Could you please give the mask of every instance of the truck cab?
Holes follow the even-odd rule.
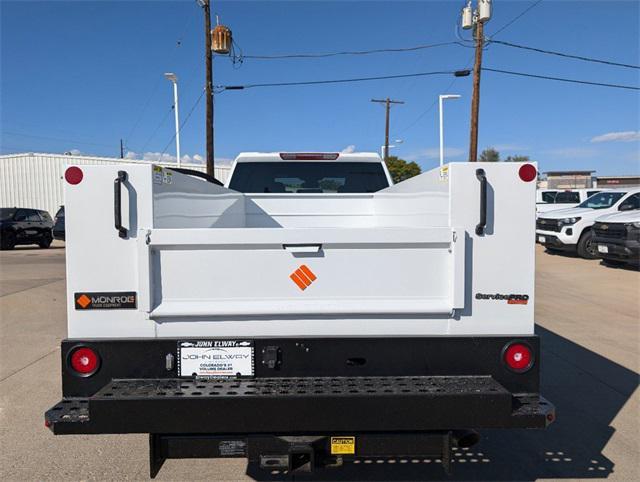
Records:
[[[536,205],[536,213],[539,215],[546,212],[575,207],[590,197],[601,191],[597,189],[566,189],[562,190],[538,190]]]
[[[592,241],[593,234],[591,228],[599,216],[637,209],[640,207],[640,189],[636,188],[618,189],[604,190],[592,196],[574,208],[556,210],[539,215],[536,222],[536,230],[537,242],[543,245],[548,249],[565,250],[575,251],[580,256],[586,259],[594,259],[598,257],[596,245]]]
[[[300,194],[344,193],[363,193],[379,191],[393,184],[386,165],[377,154],[357,153],[303,153],[281,152],[279,153],[242,153],[234,161],[226,187],[243,193]]]

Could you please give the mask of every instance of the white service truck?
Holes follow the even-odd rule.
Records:
[[[150,434],[150,475],[154,478],[166,458],[241,457],[264,469],[291,473],[378,457],[430,457],[449,470],[452,448],[473,445],[479,428],[544,428],[555,419],[555,408],[540,395],[540,345],[534,330],[534,230],[536,166],[528,163],[453,163],[392,186],[385,165],[376,154],[299,153],[247,154],[238,157],[227,188],[155,165],[70,166],[65,173],[68,313],[68,337],[61,346],[63,399],[45,413],[45,424],[56,434]]]

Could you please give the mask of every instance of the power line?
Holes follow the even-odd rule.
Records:
[[[165,124],[167,120],[170,116],[174,109],[174,108],[173,104],[168,111],[167,110],[165,114],[150,136],[147,140],[143,145],[140,152],[144,152],[147,146],[152,140],[156,135],[160,128]]]
[[[274,55],[244,55],[240,57],[243,59],[268,60],[297,59],[324,58],[336,56],[349,55],[365,55],[381,53],[398,52],[407,52],[420,50],[456,44],[458,42],[450,41],[449,42],[445,42],[402,48],[392,48],[376,49],[357,51],[343,51],[319,53],[301,53]]]
[[[127,143],[139,125],[144,115],[160,85],[164,81],[163,77],[158,76],[149,96],[143,106],[131,130],[125,139]],[[192,18],[187,17],[181,30],[181,32],[176,42],[175,47],[168,58],[164,62],[170,63],[173,61],[177,52],[180,48],[190,20]]]
[[[541,75],[519,72],[509,71],[484,67],[481,70],[511,75],[557,81],[572,83],[591,85],[598,86],[615,88],[633,90],[640,90],[640,87],[616,84],[604,83],[581,80],[556,77]]]
[[[439,75],[454,75],[457,77],[469,76],[470,71],[466,69],[454,71],[438,71],[368,77],[341,79],[309,81],[291,82],[267,83],[258,84],[232,85],[229,86],[221,85],[215,87],[221,91],[228,90],[244,90],[252,88],[318,85],[341,83],[346,83],[381,80]],[[563,78],[534,74],[496,69],[483,67],[482,70],[512,75],[559,81],[582,84],[625,89],[636,90],[640,90],[640,87],[615,84]]]
[[[401,130],[393,135],[394,137],[398,137],[413,127],[427,114],[433,109],[438,102],[438,97],[413,121]],[[448,85],[442,92],[446,92],[450,90],[458,78],[459,77],[454,77]],[[466,71],[474,58],[475,55],[472,55],[465,66]]]
[[[640,69],[640,66],[636,65],[620,63],[616,62],[593,58],[575,55],[554,51],[541,49],[507,42],[498,40],[490,40],[490,43],[498,44],[510,47],[521,49],[568,58],[591,62],[636,69]]]
[[[536,1],[530,5],[518,15],[508,22],[490,36],[494,37],[507,28],[539,4],[543,0],[538,0]]]
[[[469,75],[469,70],[462,70],[460,71],[442,71],[424,72],[405,74],[356,78],[312,81],[287,82],[252,84],[229,86],[220,85],[215,87],[224,90],[244,90],[252,88],[265,87],[299,86],[306,85],[315,85],[339,83],[345,83],[369,81],[428,76],[435,75],[448,75],[465,76]]]
[[[200,95],[186,116],[179,128],[177,132],[173,134],[173,135],[163,150],[161,156],[164,154],[176,137],[176,134],[181,132],[184,126],[185,126],[195,109],[198,105],[203,97],[206,89],[203,89]]]

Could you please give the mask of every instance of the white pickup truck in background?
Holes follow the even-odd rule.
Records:
[[[450,468],[452,448],[470,446],[478,440],[477,428],[543,428],[555,420],[555,408],[540,395],[540,345],[534,330],[534,213],[536,166],[528,163],[451,163],[392,186],[388,173],[378,154],[296,153],[246,153],[237,158],[227,187],[156,166],[133,165],[68,167],[65,178],[68,338],[61,343],[63,399],[45,414],[45,424],[56,434],[150,433],[150,474],[154,478],[166,458],[243,457],[265,470],[306,471],[368,457],[429,457]]]
[[[538,190],[536,202],[536,213],[539,215],[546,212],[575,207],[602,190],[595,189],[578,189],[556,190]]]
[[[593,196],[574,208],[555,210],[538,216],[536,222],[536,232],[537,242],[552,250],[566,250],[575,251],[580,256],[586,259],[594,259],[598,257],[596,245],[592,241],[593,234],[591,228],[597,219],[603,215],[638,209],[640,205],[640,189],[636,188],[628,189],[604,190]]]

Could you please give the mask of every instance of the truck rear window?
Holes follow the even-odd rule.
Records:
[[[376,192],[389,186],[388,182],[381,164],[372,162],[254,162],[238,163],[234,169],[229,187],[234,190],[247,193],[359,193]]]

